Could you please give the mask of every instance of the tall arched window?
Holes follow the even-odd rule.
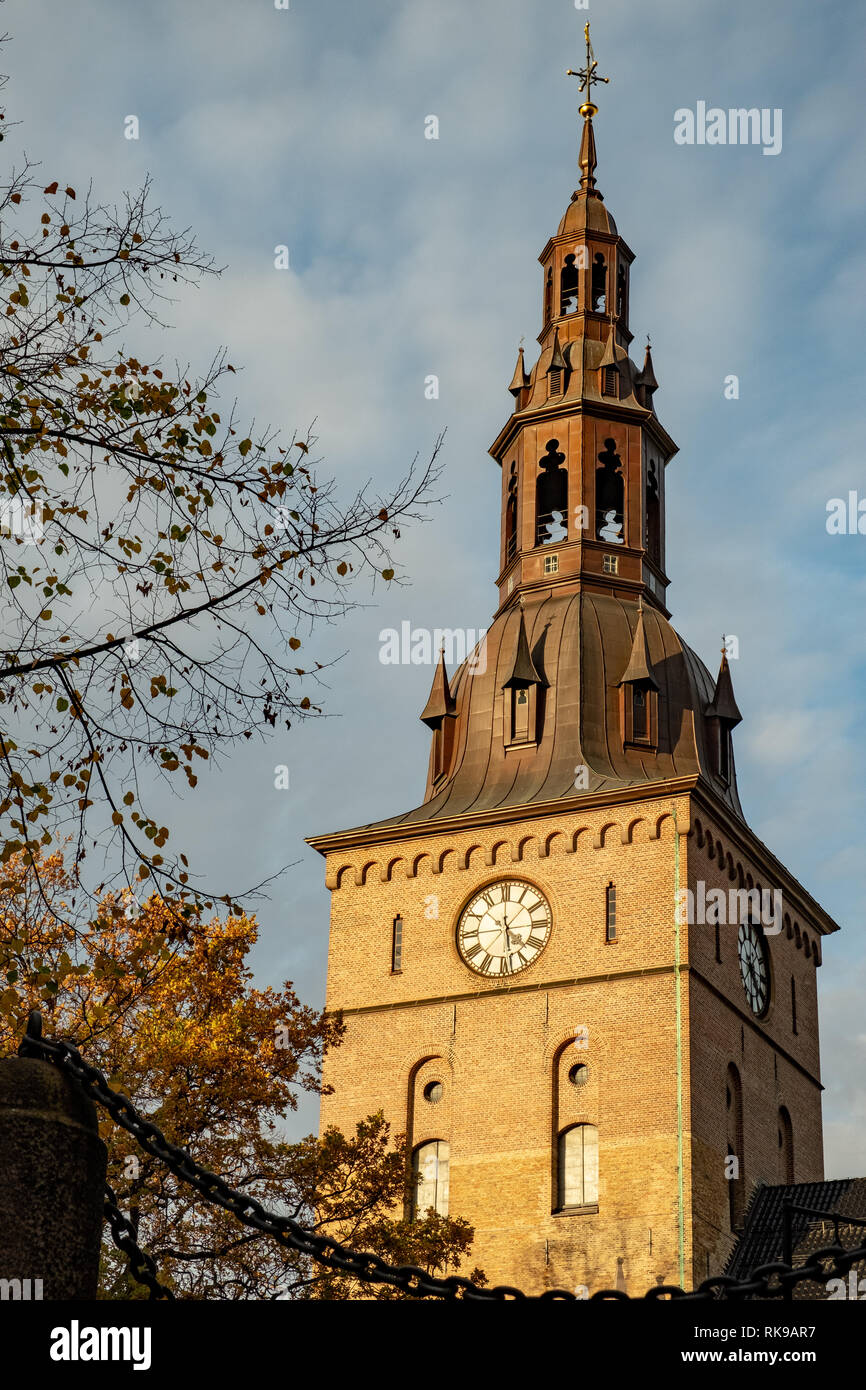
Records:
[[[732,1232],[737,1231],[738,1221],[737,1180],[729,1177],[728,1182],[729,1223]],[[726,1152],[728,1162],[727,1167],[731,1168],[732,1160],[739,1161],[730,1143],[728,1143]]]
[[[580,1124],[561,1132],[558,1139],[558,1175],[557,1210],[596,1205],[598,1201],[598,1131],[594,1125]]]
[[[778,1144],[780,1156],[781,1181],[789,1185],[794,1183],[794,1164],[793,1129],[790,1115],[786,1107],[782,1106],[779,1110],[778,1119]]]
[[[419,1146],[413,1153],[414,1199],[412,1210],[413,1218],[421,1217],[431,1208],[440,1216],[448,1216],[450,1146],[446,1141],[434,1140]]]
[[[726,1088],[727,1141],[728,1169],[734,1168],[728,1180],[728,1193],[731,1230],[735,1231],[741,1227],[745,1208],[745,1176],[742,1086],[739,1071],[732,1062],[727,1069]],[[732,1157],[736,1159],[736,1164],[732,1166],[729,1161]]]

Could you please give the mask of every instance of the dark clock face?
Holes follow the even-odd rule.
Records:
[[[474,897],[461,914],[457,928],[457,945],[464,962],[474,971],[489,978],[498,978],[515,974],[531,965],[538,957],[549,939],[552,923],[551,909],[544,895],[532,885],[523,880],[503,880],[486,887]]]
[[[741,924],[738,936],[738,951],[742,983],[749,1004],[755,1016],[761,1016],[766,1012],[769,1002],[769,990],[770,984],[768,952],[763,932],[759,926],[751,922]]]

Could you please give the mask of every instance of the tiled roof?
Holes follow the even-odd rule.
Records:
[[[828,1212],[833,1211],[866,1219],[866,1179],[850,1179],[772,1186],[760,1184],[754,1192],[745,1216],[744,1228],[730,1256],[724,1272],[741,1279],[759,1266],[783,1259],[783,1205],[786,1201]],[[814,1247],[814,1241],[808,1239],[810,1228],[821,1222],[804,1213],[794,1213],[792,1226],[795,1263],[801,1263],[806,1252],[802,1246]],[[856,1244],[866,1244],[866,1227],[856,1239]],[[832,1234],[820,1243],[832,1243]]]

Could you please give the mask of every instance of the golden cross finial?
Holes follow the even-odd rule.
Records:
[[[610,79],[596,75],[597,64],[590,40],[589,32],[590,26],[587,21],[584,31],[586,44],[586,68],[576,71],[571,69],[567,70],[567,75],[580,77],[581,81],[579,90],[581,94],[586,93],[586,97],[579,107],[579,113],[586,118],[591,118],[597,113],[598,107],[593,103],[591,89],[594,84],[603,83],[607,84]]]

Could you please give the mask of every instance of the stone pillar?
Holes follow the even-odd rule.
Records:
[[[0,1280],[21,1282],[2,1284],[1,1297],[64,1300],[93,1300],[97,1290],[107,1152],[99,1136],[96,1109],[77,1084],[48,1062],[28,1058],[0,1059]]]

